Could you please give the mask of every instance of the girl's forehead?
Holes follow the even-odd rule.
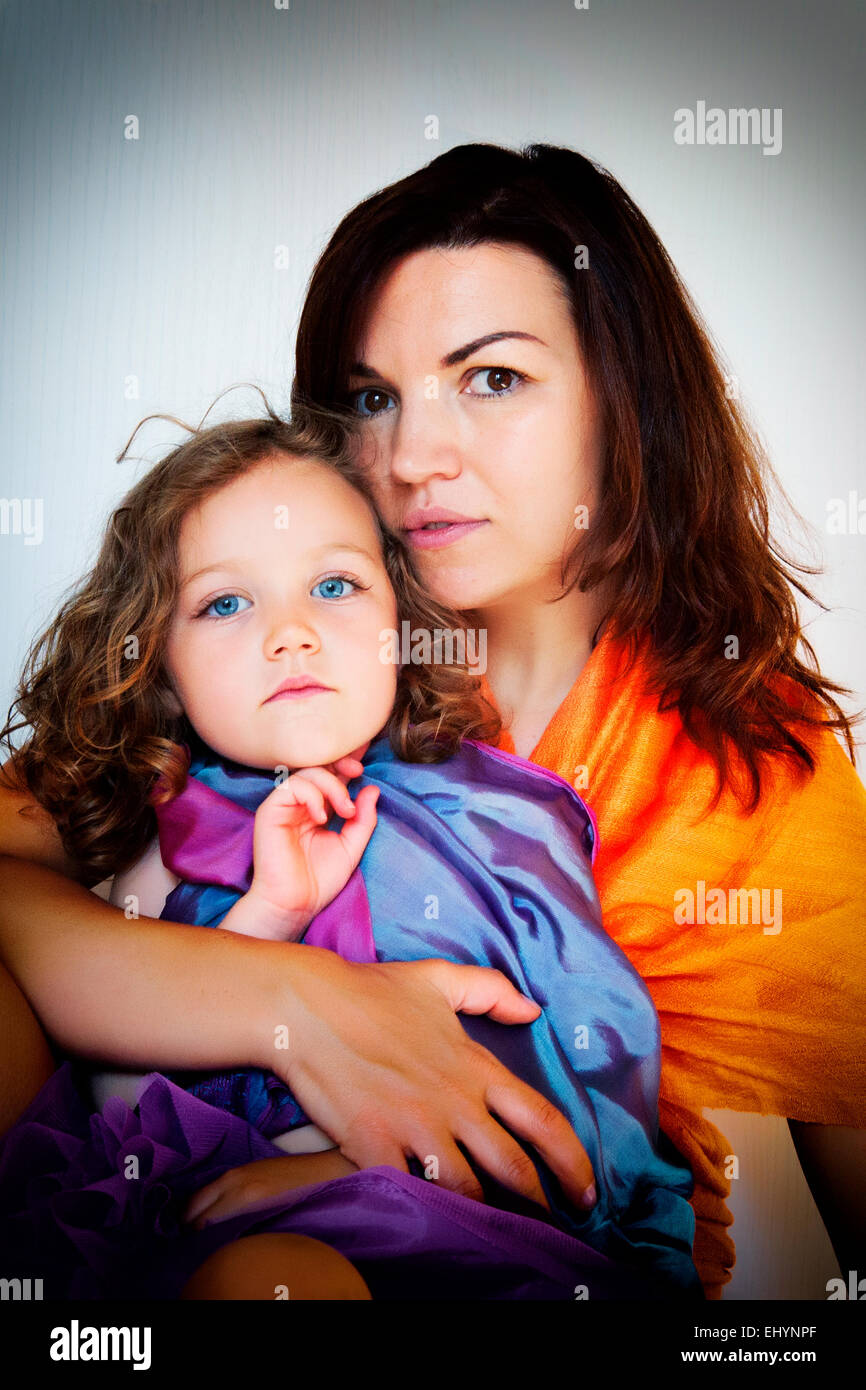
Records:
[[[211,505],[212,510],[227,510],[245,499],[252,505],[272,495],[293,496],[299,503],[308,501],[311,507],[323,502],[362,513],[370,510],[365,498],[339,470],[337,466],[313,456],[274,453],[255,462],[246,470],[207,496],[202,503],[202,510]]]
[[[181,532],[182,542],[196,546],[222,546],[231,540],[254,541],[275,530],[285,542],[295,542],[298,550],[339,537],[360,541],[375,555],[381,551],[375,511],[371,504],[334,465],[314,457],[274,454],[262,459],[242,474],[219,488],[186,514]]]

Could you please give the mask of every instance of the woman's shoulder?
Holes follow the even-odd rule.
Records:
[[[797,881],[810,896],[856,896],[866,909],[866,790],[856,768],[832,729],[825,728],[811,732],[807,743],[813,762],[811,769],[784,759],[774,759],[762,795],[764,829],[761,838],[764,858],[775,863],[788,880]]]

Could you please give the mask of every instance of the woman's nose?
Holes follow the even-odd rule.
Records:
[[[461,468],[460,452],[454,423],[443,401],[434,398],[405,402],[402,406],[391,437],[390,474],[400,483],[419,485],[434,476],[453,478],[459,475]]]

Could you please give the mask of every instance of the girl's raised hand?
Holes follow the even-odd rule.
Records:
[[[370,784],[360,790],[354,803],[340,775],[324,767],[309,767],[294,772],[261,803],[254,818],[253,879],[250,890],[222,920],[222,928],[275,940],[298,940],[314,916],[340,892],[358,864],[375,827],[379,788]],[[332,808],[346,822],[340,832],[324,829]],[[345,777],[357,776],[351,760],[341,759],[339,765]]]

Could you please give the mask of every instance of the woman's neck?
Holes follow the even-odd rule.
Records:
[[[559,707],[583,669],[593,649],[593,642],[606,610],[606,597],[599,589],[585,594],[574,589],[566,598],[554,603],[539,603],[536,598],[498,604],[478,614],[478,621],[487,633],[487,679],[518,755],[529,757]]]

